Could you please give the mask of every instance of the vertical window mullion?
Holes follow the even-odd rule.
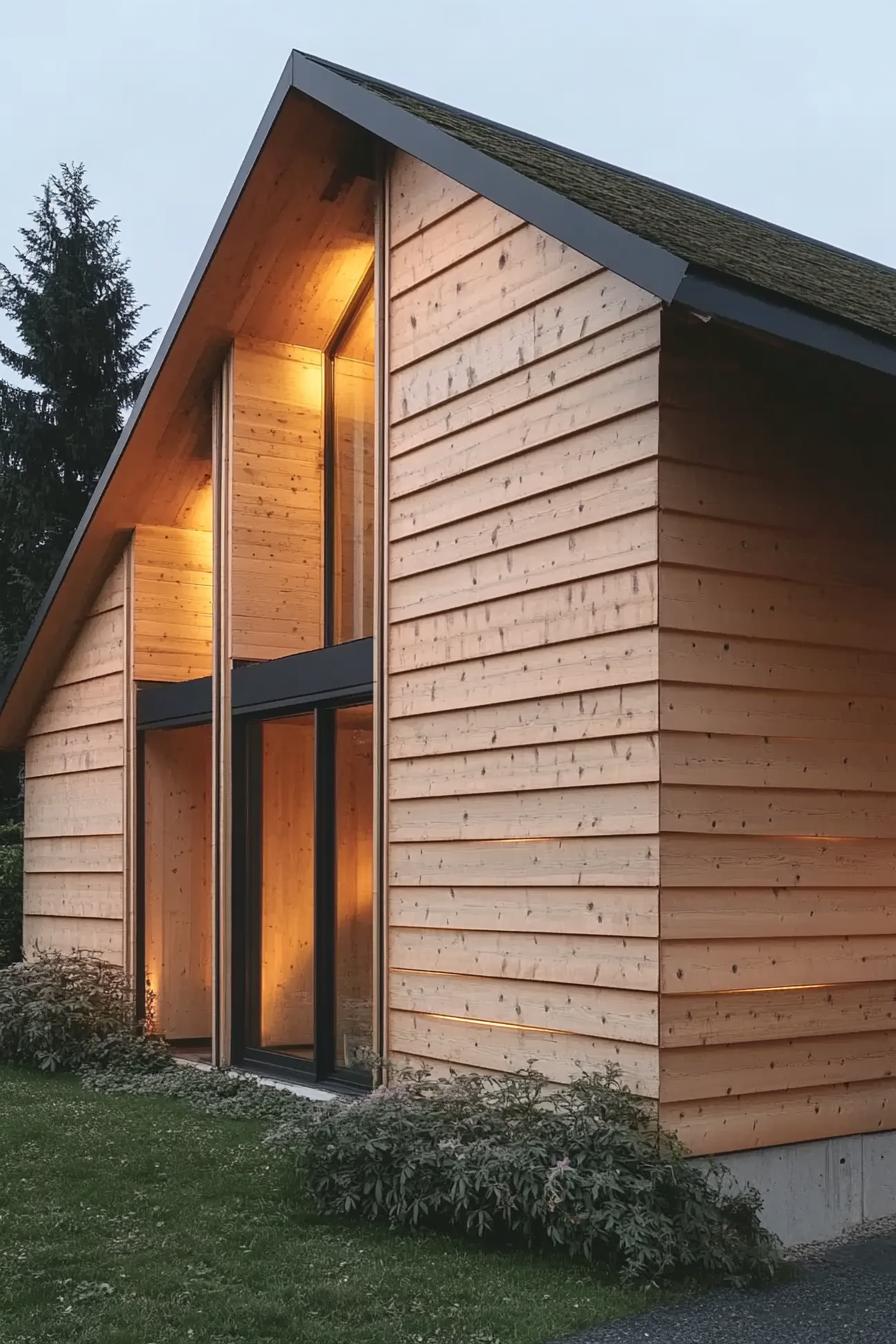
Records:
[[[328,1078],[334,1066],[333,1021],[334,1004],[333,993],[334,970],[335,914],[333,895],[335,879],[335,800],[334,721],[332,708],[319,708],[316,713],[315,877],[315,916],[314,937],[315,1062],[318,1079]]]
[[[238,767],[234,775],[237,788],[244,792],[239,811],[239,839],[241,851],[235,876],[238,883],[241,909],[242,959],[238,982],[243,998],[243,1010],[239,1017],[248,1042],[257,1042],[260,1027],[262,882],[261,853],[262,785],[261,754],[261,726],[257,721],[243,724],[239,733]]]
[[[335,515],[334,485],[335,481],[335,441],[334,364],[332,352],[327,350],[323,355],[324,375],[323,473],[323,553],[322,576],[323,602],[323,645],[328,646],[334,642],[334,605],[335,583],[334,577]]]

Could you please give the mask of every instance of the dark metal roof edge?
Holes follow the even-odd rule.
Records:
[[[447,131],[398,106],[311,57],[295,50],[292,54],[294,88],[349,119],[387,143],[406,152],[478,192],[577,251],[663,299],[670,302],[686,270],[686,261],[664,248],[625,229],[451,135]]]
[[[120,435],[46,593],[0,689],[0,715],[4,711],[8,697],[20,674],[39,630],[51,607],[95,513],[113,477],[206,271],[279,111],[292,86],[292,57],[287,62],[257,130],[173,316],[169,324]]]
[[[759,225],[797,241],[810,244],[836,255],[896,276],[896,269],[878,260],[763,217],[692,190],[681,187],[639,171],[627,169],[582,150],[568,146],[477,113],[472,113],[427,95],[426,102],[448,113],[461,114],[502,133],[518,137],[556,153],[575,158],[582,163],[621,175],[653,188],[659,188],[679,198],[699,204],[750,224]],[[305,58],[351,80],[359,77],[360,72],[311,54],[295,52]],[[425,97],[408,88],[377,77],[370,77],[370,81],[399,95],[421,99]]]
[[[854,362],[891,376],[896,375],[896,342],[882,334],[835,317],[821,310],[786,299],[775,292],[749,286],[707,269],[691,266],[686,272],[674,297],[674,304],[705,315],[729,321]]]

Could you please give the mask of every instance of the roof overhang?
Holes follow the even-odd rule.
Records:
[[[54,673],[46,673],[65,653],[85,603],[73,600],[76,592],[87,594],[102,577],[79,562],[113,480],[120,472],[127,449],[145,421],[148,406],[163,393],[166,370],[221,243],[287,102],[297,93],[340,115],[386,144],[414,156],[670,304],[735,323],[851,361],[889,375],[896,375],[896,342],[883,335],[783,299],[773,293],[741,285],[693,265],[672,252],[617,225],[468,144],[361,84],[348,72],[296,51],[290,57],[103,474],[0,692],[0,750],[18,747]],[[48,621],[67,597],[72,601],[73,621]],[[114,546],[103,551],[108,561]]]

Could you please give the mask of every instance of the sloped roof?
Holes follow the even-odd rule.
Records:
[[[687,261],[889,335],[896,337],[896,270],[711,201],[385,83],[318,61],[325,67],[575,203]]]
[[[229,236],[228,230],[286,106],[299,95],[335,112],[382,142],[417,157],[665,301],[737,323],[896,375],[896,274],[894,270],[534,137],[310,56],[293,51],[107,466],[0,692],[0,750],[20,742],[83,615],[85,586],[109,549],[100,531],[103,511],[128,468],[127,449],[157,413],[171,367],[201,327],[195,312],[206,291],[202,284]]]

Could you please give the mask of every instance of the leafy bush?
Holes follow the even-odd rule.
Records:
[[[736,1192],[720,1167],[704,1170],[689,1162],[675,1139],[659,1133],[652,1107],[622,1086],[615,1071],[578,1077],[568,1088],[554,1089],[532,1071],[499,1079],[467,1074],[436,1081],[423,1074],[406,1075],[352,1105],[318,1109],[297,1147],[299,1165],[319,1211],[334,1215],[357,1214],[396,1226],[449,1225],[479,1236],[504,1236],[531,1246],[556,1246],[586,1261],[605,1264],[630,1281],[710,1274],[736,1284],[772,1277],[778,1263],[778,1243],[758,1222],[759,1195]]]
[[[22,950],[22,909],[23,829],[21,823],[8,822],[0,824],[0,969],[18,960]]]
[[[41,952],[32,959],[0,969],[0,1061],[34,1065],[44,1070],[127,1067],[145,1071],[166,1067],[172,1062],[163,1041],[144,1033],[143,1026],[134,1020],[132,987],[124,971],[89,953],[66,955],[54,952]]]

